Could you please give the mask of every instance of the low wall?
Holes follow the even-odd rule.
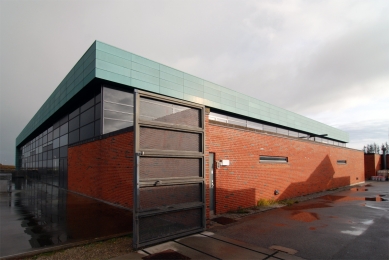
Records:
[[[68,150],[68,189],[92,197],[96,198],[128,208],[132,208],[133,202],[133,156],[134,146],[133,148],[134,132],[127,132],[99,140],[71,147]]]
[[[364,154],[364,163],[365,179],[367,180],[371,179],[372,176],[376,176],[377,175],[377,171],[381,169],[382,167],[382,156],[378,154]]]

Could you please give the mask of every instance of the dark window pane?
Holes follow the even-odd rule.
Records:
[[[81,126],[83,126],[94,121],[94,109],[93,107],[81,114],[80,125]]]
[[[42,159],[43,154],[41,152],[38,156],[39,161],[43,160]]]
[[[53,147],[54,149],[59,147],[59,138],[57,138],[53,140]]]
[[[95,123],[95,136],[99,136],[101,134],[100,129],[100,120],[96,120]]]
[[[68,144],[68,135],[67,134],[60,137],[60,147],[61,147]]]
[[[53,124],[53,129],[55,129],[59,127],[60,126],[60,122],[58,120],[57,122]]]
[[[44,152],[43,155],[43,160],[47,160],[47,152]]]
[[[46,144],[48,139],[47,140],[47,135],[44,135],[43,138],[43,144]]]
[[[96,105],[95,108],[95,119],[100,119],[101,111],[101,103],[100,103]]]
[[[68,133],[68,123],[67,122],[61,126],[60,129],[60,136],[61,136]]]
[[[70,120],[69,123],[69,132],[74,130],[78,128],[79,128],[79,116],[76,116],[76,117]]]
[[[59,148],[55,149],[53,151],[53,157],[54,159],[58,159],[59,157]]]
[[[69,133],[69,144],[71,144],[79,141],[79,129],[76,130]]]
[[[88,109],[94,105],[94,98],[93,98],[87,102],[83,105],[81,107],[81,113]]]
[[[47,135],[47,131],[46,129],[43,133],[43,135]]]
[[[107,133],[108,133],[121,129],[132,126],[133,124],[133,122],[123,121],[108,119],[104,119],[104,134]]]
[[[79,108],[76,109],[76,110],[69,114],[69,120],[73,118],[78,115],[79,115]]]
[[[97,96],[96,94],[95,100],[95,104],[99,103],[100,101],[101,103],[101,94],[100,92]]]
[[[42,140],[41,137],[38,141],[38,146],[42,145]]]
[[[52,141],[52,139],[53,133],[51,132],[49,132],[47,136],[47,140],[48,142]]]
[[[54,130],[53,133],[53,139],[60,137],[59,136],[59,128],[58,128]]]
[[[67,122],[68,120],[68,115],[64,116],[60,121],[60,125],[61,125]]]
[[[53,165],[52,162],[54,161],[50,160],[47,160],[47,168],[50,168],[51,169]]]
[[[60,156],[61,158],[66,157],[67,157],[68,153],[68,147],[66,146],[62,147],[60,149]]]
[[[53,126],[52,126],[48,128],[48,133],[52,132],[53,128]]]
[[[52,150],[49,150],[47,153],[47,159],[52,159],[52,154],[53,154]]]
[[[80,129],[80,139],[81,141],[84,140],[91,138],[95,137],[94,136],[94,123],[90,123],[92,124],[89,124],[81,128]]]

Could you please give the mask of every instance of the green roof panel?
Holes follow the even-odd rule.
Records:
[[[18,136],[16,140],[16,145],[20,145],[30,134],[66,102],[75,95],[94,78],[98,78],[127,86],[193,102],[206,105],[212,108],[222,109],[228,112],[251,117],[255,119],[268,121],[280,125],[315,134],[328,134],[328,137],[343,142],[349,142],[348,133],[327,125],[267,103],[257,99],[189,74],[101,42],[95,41],[54,91]]]

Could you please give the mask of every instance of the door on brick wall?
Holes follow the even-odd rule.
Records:
[[[135,156],[134,179],[134,209],[133,242],[134,248],[157,243],[186,235],[203,231],[205,227],[204,164],[204,107],[198,105],[139,91],[135,91]]]
[[[215,153],[209,153],[209,189],[210,209],[209,209],[211,214],[215,214],[215,173],[214,169]]]

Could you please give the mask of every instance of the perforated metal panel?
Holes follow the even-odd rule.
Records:
[[[135,185],[134,202],[134,231],[133,242],[135,248],[168,240],[185,235],[203,231],[205,227],[204,162],[204,107],[194,104],[139,91],[135,91],[135,164],[134,181]]]
[[[169,150],[184,151],[188,151],[201,152],[201,146],[202,141],[201,134],[197,133],[185,132],[181,131],[144,127],[140,127],[140,150],[148,149]]]
[[[166,208],[173,207],[170,205],[175,205],[187,203],[197,203],[202,201],[202,185],[197,183],[195,184],[187,184],[177,185],[144,187],[140,189],[139,194],[139,202],[140,209],[144,210]]]
[[[163,178],[186,177],[201,177],[202,162],[201,158],[182,158],[160,157],[141,157],[140,159],[139,176],[140,180],[156,178]]]
[[[203,229],[203,208],[198,208],[196,209],[183,210],[177,211],[167,212],[162,214],[149,216],[143,216],[139,217],[139,241],[156,241],[168,240],[178,234],[186,234],[189,232],[197,232]]]

